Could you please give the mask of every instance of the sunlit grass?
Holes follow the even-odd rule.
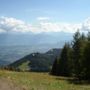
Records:
[[[90,90],[90,85],[78,85],[71,83],[66,80],[68,79],[64,77],[60,77],[52,76],[47,73],[42,73],[28,72],[14,72],[2,70],[1,72],[0,70],[0,78],[6,78],[10,80],[14,83],[24,88],[24,90]]]

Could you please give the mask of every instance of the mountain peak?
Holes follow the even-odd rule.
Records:
[[[10,68],[14,68],[12,69],[17,70],[24,71],[22,70],[26,71],[28,70],[29,71],[49,71],[51,66],[52,66],[53,62],[54,61],[56,57],[60,55],[61,49],[53,49],[49,50],[49,51],[45,53],[41,53],[37,52],[35,53],[31,53],[31,54],[24,57],[16,61],[8,66]]]

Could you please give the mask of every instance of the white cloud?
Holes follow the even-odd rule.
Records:
[[[48,32],[59,32],[63,31],[64,32],[73,33],[77,31],[79,29],[81,31],[86,31],[84,30],[89,31],[90,31],[90,18],[86,20],[82,23],[81,24],[77,24],[63,23],[58,22],[56,23],[57,22],[53,23],[55,22],[50,22],[49,18],[47,17],[42,17],[36,18],[41,21],[38,21],[38,23],[34,24],[25,23],[25,22],[14,18],[4,17],[0,17],[0,33],[6,33],[4,32],[12,33],[16,32],[20,33],[18,32],[23,33],[27,33],[31,32],[35,33]],[[45,20],[47,21],[44,21]]]
[[[2,31],[7,32],[29,32],[31,27],[31,25],[30,24],[26,24],[26,23],[20,20],[15,19],[15,18],[1,17],[0,20],[0,31],[4,32]]]
[[[82,24],[81,30],[88,31],[90,31],[90,17],[86,19]]]
[[[81,24],[75,24],[61,23],[50,23],[52,22],[44,23],[42,22],[40,26],[41,26],[42,30],[46,32],[52,32],[50,31],[55,32],[62,32],[60,31],[72,33],[77,31],[77,29],[81,27]]]

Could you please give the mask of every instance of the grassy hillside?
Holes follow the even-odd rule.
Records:
[[[39,72],[44,71],[50,71],[51,67],[53,63],[53,62],[57,56],[60,56],[61,49],[52,49],[47,52],[45,53],[32,53],[16,61],[8,66],[9,68],[13,68],[13,70],[26,71],[41,71]]]
[[[2,77],[3,78],[6,78],[3,80],[7,80],[8,78],[8,84],[9,82],[9,81],[15,84],[14,87],[15,85],[24,88],[21,90],[90,90],[90,85],[85,84],[81,85],[83,84],[74,84],[74,83],[67,80],[69,78],[63,77],[50,76],[48,73],[42,73],[28,72],[18,72],[4,71],[0,71],[0,81]]]

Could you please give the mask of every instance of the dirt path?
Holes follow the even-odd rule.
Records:
[[[7,79],[3,78],[0,78],[0,90],[27,90],[25,89],[20,87],[16,85]]]

